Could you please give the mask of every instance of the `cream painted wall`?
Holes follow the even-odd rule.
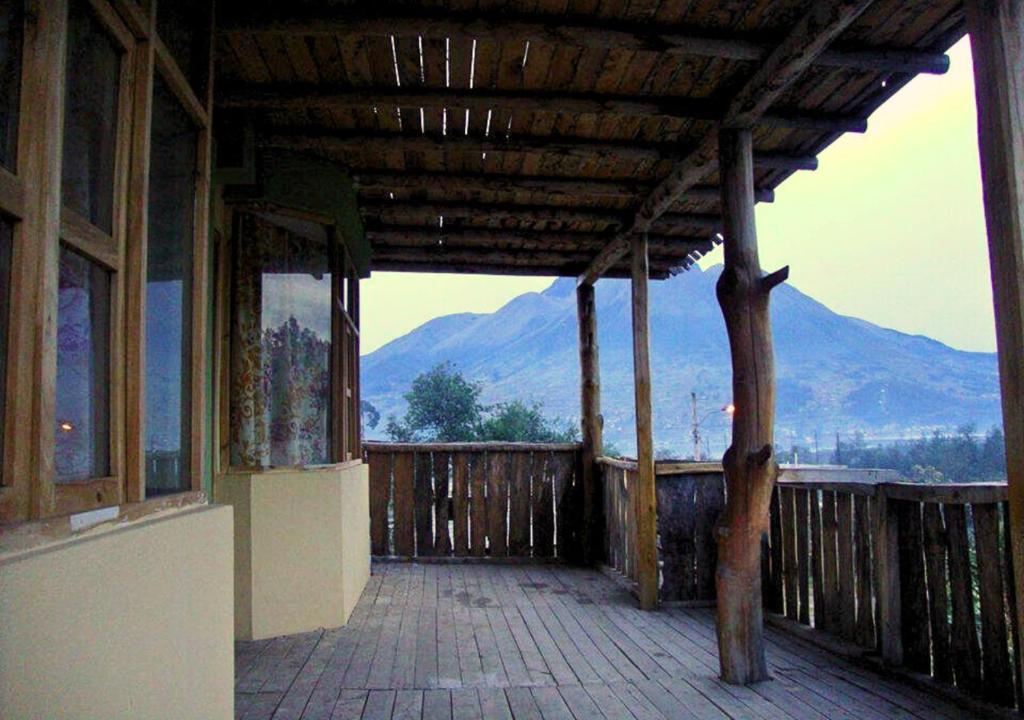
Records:
[[[345,625],[368,579],[370,571],[368,469],[363,463],[341,467],[253,473],[229,473],[215,481],[215,498],[235,506],[235,571],[236,593],[235,630],[237,639],[258,639]]]
[[[165,515],[32,551],[0,562],[0,717],[13,719],[232,718],[233,714],[234,660],[232,630],[232,509],[225,506],[202,506]]]

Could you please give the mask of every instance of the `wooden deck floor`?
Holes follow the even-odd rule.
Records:
[[[718,681],[712,612],[676,609],[643,614],[617,585],[597,572],[552,566],[376,564],[369,584],[347,627],[236,645],[236,716],[242,718],[394,719],[471,718],[629,719],[728,718],[815,720],[843,718],[968,718],[964,711],[897,682],[890,681],[775,631],[769,631],[773,681],[750,688],[731,687]]]

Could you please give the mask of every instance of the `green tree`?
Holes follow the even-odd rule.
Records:
[[[578,439],[579,431],[575,426],[567,422],[560,426],[557,421],[550,421],[543,416],[541,405],[537,403],[529,406],[521,401],[517,400],[507,403],[500,403],[488,409],[490,416],[481,421],[477,434],[478,439],[486,441],[527,442],[573,442]]]
[[[373,404],[366,400],[361,400],[360,405],[360,409],[363,423],[374,430],[380,422],[380,412]]]
[[[578,437],[578,430],[570,423],[561,423],[544,418],[540,404],[529,405],[519,400],[487,407],[479,403],[481,385],[465,379],[451,363],[443,363],[416,377],[409,392],[404,395],[409,407],[402,420],[391,414],[385,424],[385,434],[394,442],[464,442],[471,441],[574,442]]]
[[[403,442],[419,441],[452,442],[474,440],[481,419],[482,409],[479,402],[480,385],[466,380],[450,363],[441,363],[415,378],[409,392],[404,395],[408,408],[404,419],[400,421],[392,415],[388,419],[385,431],[392,440]]]

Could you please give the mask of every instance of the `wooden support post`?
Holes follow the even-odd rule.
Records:
[[[980,155],[995,312],[1009,493],[1010,539],[1013,561],[1018,635],[1015,639],[1016,647],[1024,646],[1024,551],[1024,204],[1024,6],[1017,0],[969,0],[965,3],[974,65]]]
[[[764,640],[761,582],[761,543],[768,529],[771,495],[779,471],[772,452],[775,398],[773,352],[769,313],[769,291],[788,277],[788,267],[764,277],[759,264],[754,213],[752,143],[750,130],[723,129],[719,136],[719,162],[722,181],[725,268],[717,283],[717,295],[724,315],[730,344],[733,373],[733,441],[723,459],[728,499],[718,528],[717,605],[717,629],[722,680],[735,684],[746,684],[768,679]]]
[[[634,234],[632,246],[632,316],[635,404],[638,473],[637,534],[638,587],[641,609],[654,610],[658,604],[657,521],[656,483],[653,443],[652,409],[648,314],[648,253],[646,234]]]
[[[577,298],[580,368],[581,376],[581,402],[582,476],[583,516],[580,561],[590,565],[595,559],[594,546],[597,540],[597,534],[595,529],[597,509],[596,498],[596,458],[602,454],[603,448],[602,436],[603,420],[601,414],[596,305],[594,285],[581,283],[577,288]]]

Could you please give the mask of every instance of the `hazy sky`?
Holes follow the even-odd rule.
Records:
[[[970,51],[966,38],[951,49],[951,67],[946,76],[918,76],[871,117],[867,134],[847,134],[820,155],[818,171],[796,173],[777,190],[775,203],[756,206],[762,266],[769,271],[787,263],[791,266],[790,283],[837,311],[905,332],[927,335],[960,349],[994,352],[995,344],[988,262],[981,197]],[[362,283],[362,351],[366,354],[432,318],[453,312],[492,312],[520,293],[547,288],[552,279],[395,273],[377,273]],[[704,265],[722,261],[719,249],[708,256]]]

